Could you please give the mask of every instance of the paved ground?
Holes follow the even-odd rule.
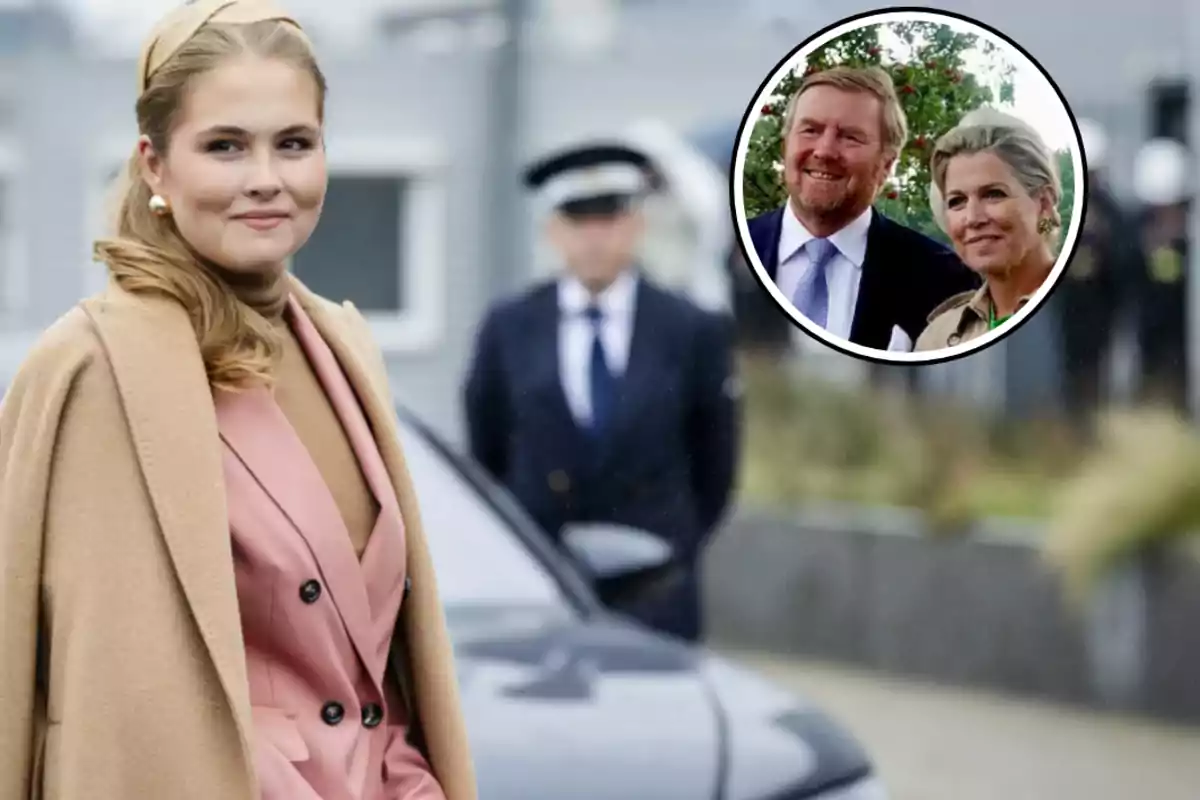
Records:
[[[901,681],[836,666],[786,661],[753,654],[734,653],[732,657],[813,699],[856,733],[874,756],[895,800],[1197,800],[1200,796],[1200,728],[1179,728],[1142,720],[1105,715],[986,694]]]

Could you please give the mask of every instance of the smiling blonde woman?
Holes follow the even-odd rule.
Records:
[[[976,338],[1000,326],[1032,299],[1053,269],[1062,222],[1057,208],[1062,189],[1054,155],[1034,129],[1017,118],[986,107],[967,115],[960,124],[939,138],[931,158],[931,207],[938,224],[947,233],[959,258],[985,280],[979,290],[953,295],[934,310],[915,347],[918,352],[951,348]]]

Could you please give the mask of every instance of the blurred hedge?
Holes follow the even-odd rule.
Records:
[[[925,512],[933,534],[963,532],[973,520],[989,517],[1041,518],[1044,522],[1044,553],[1048,563],[1063,574],[1069,594],[1081,600],[1111,568],[1149,552],[1167,549],[1200,555],[1200,431],[1177,414],[1150,408],[1113,413],[1101,418],[1096,441],[1086,445],[1058,423],[1006,422],[966,409],[877,389],[847,389],[798,378],[765,357],[746,357],[742,366],[746,384],[746,450],[741,473],[741,502],[787,508],[836,503],[901,507]]]
[[[746,447],[741,476],[742,502],[786,507],[825,502],[897,506],[920,510],[928,514],[936,530],[955,530],[975,519],[992,516],[1041,517],[1050,512],[1059,478],[1078,464],[1079,449],[1070,436],[1053,424],[1015,426],[969,411],[875,389],[848,389],[796,378],[764,357],[745,357],[742,366],[746,389]]]
[[[1111,415],[1103,420],[1099,445],[1076,477],[1067,484],[1058,499],[1045,542],[1047,560],[1064,574],[1069,591],[1078,599],[1086,595],[1111,568],[1147,552],[1170,547],[1197,554],[1197,532],[1200,528],[1200,436],[1189,422],[1171,411],[1145,409]]]

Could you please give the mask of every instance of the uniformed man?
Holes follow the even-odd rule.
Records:
[[[1181,205],[1173,207],[1158,207],[1147,209],[1142,220],[1142,239],[1147,265],[1139,306],[1140,312],[1138,330],[1143,375],[1142,395],[1144,400],[1162,403],[1183,411],[1187,406],[1188,365],[1187,352],[1188,242],[1186,228],[1187,206]]]
[[[1188,242],[1187,227],[1191,199],[1190,156],[1185,146],[1174,140],[1160,139],[1146,143],[1135,161],[1135,192],[1144,205],[1140,218],[1140,236],[1145,266],[1137,295],[1139,312],[1137,326],[1142,372],[1142,401],[1165,403],[1180,410],[1187,409],[1188,364],[1187,355]]]
[[[681,578],[635,614],[650,626],[691,641],[701,637],[698,561],[706,540],[726,510],[734,480],[739,438],[738,391],[733,361],[731,322],[653,284],[634,264],[644,224],[639,208],[647,190],[646,155],[625,146],[594,143],[551,155],[528,169],[525,180],[544,206],[546,235],[566,268],[562,276],[491,308],[480,329],[464,390],[466,425],[472,455],[519,499],[534,519],[555,536],[570,522],[612,522],[655,533],[672,543]]]
[[[730,249],[727,267],[733,289],[733,301],[735,322],[740,342],[749,348],[764,354],[785,356],[790,352],[796,331],[795,327],[785,315],[779,313],[773,301],[757,281],[743,251],[736,245]]]
[[[1108,147],[1104,131],[1090,120],[1079,120],[1089,172],[1088,212],[1085,216],[1076,251],[1068,265],[1054,299],[1059,324],[1063,357],[1065,405],[1074,417],[1083,421],[1104,401],[1106,392],[1105,369],[1112,354],[1113,333],[1119,322],[1131,308],[1127,307],[1142,268],[1134,222],[1122,209],[1107,183],[1106,170]]]

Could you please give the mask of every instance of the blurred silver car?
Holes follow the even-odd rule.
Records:
[[[663,541],[641,531],[605,526],[576,527],[563,536],[569,553],[560,551],[482,470],[454,452],[409,414],[400,410],[400,430],[421,506],[456,654],[461,689],[483,798],[490,800],[699,800],[886,800],[887,796],[861,744],[818,708],[703,649],[666,638],[606,610],[670,577],[670,549]]]

